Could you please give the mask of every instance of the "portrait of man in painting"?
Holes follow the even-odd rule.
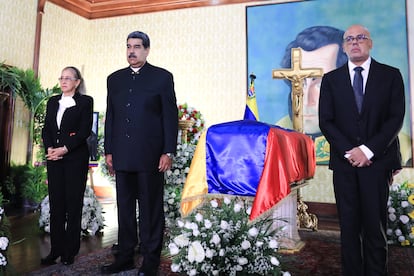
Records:
[[[361,22],[370,28],[371,34],[376,36],[375,41],[381,40],[382,46],[373,49],[379,52],[372,51],[373,56],[385,63],[389,63],[400,69],[406,85],[406,92],[407,110],[403,128],[399,136],[403,162],[404,166],[412,166],[412,151],[410,113],[410,101],[408,75],[408,57],[401,54],[406,47],[407,41],[405,14],[405,6],[388,9],[393,18],[401,18],[400,22],[390,22],[390,17],[376,11],[382,7],[388,6],[385,0],[375,1],[375,8],[368,8],[372,0],[363,1],[357,0],[355,5],[347,3],[338,5],[335,0],[330,2],[316,1],[310,1],[246,7],[247,41],[247,62],[248,72],[252,72],[256,75],[255,88],[258,107],[261,121],[293,129],[292,118],[292,102],[291,98],[292,84],[289,79],[279,80],[272,78],[272,70],[292,68],[291,54],[292,48],[298,48],[301,52],[301,68],[320,68],[326,73],[340,67],[347,61],[347,57],[342,48],[344,28],[357,20],[360,24],[360,18],[368,22]],[[318,109],[321,77],[303,78],[302,83],[303,96],[302,100],[303,106],[303,132],[311,136],[315,143],[316,160],[319,165],[328,164],[330,148],[319,128]],[[384,32],[386,28],[395,28],[396,24],[400,27],[398,32],[391,30]],[[395,42],[391,45],[389,41],[399,41],[400,49],[395,49]],[[329,10],[329,13],[320,13],[321,9]],[[292,22],[292,16],[298,20]],[[378,21],[383,25],[378,27]],[[365,15],[360,17],[363,10]]]

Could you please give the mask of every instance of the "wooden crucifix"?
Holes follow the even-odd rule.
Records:
[[[286,79],[290,81],[292,86],[291,90],[292,108],[292,116],[293,129],[299,132],[303,133],[303,79],[311,77],[322,77],[323,73],[323,68],[301,68],[301,52],[300,48],[291,48],[291,68],[283,69],[278,69],[272,70],[272,74],[273,78],[282,79]]]

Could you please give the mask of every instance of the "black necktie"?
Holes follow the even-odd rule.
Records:
[[[358,66],[354,68],[355,73],[354,78],[353,84],[353,88],[358,109],[359,112],[361,112],[361,110],[363,99],[363,78],[361,73],[363,69],[363,68]]]

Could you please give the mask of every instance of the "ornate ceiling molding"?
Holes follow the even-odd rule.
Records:
[[[125,15],[129,15],[162,11],[195,7],[201,7],[218,5],[254,2],[258,2],[258,0],[46,0],[48,1],[88,19],[95,19],[112,17]]]

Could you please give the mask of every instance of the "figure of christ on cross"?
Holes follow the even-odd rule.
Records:
[[[292,48],[291,53],[292,67],[288,69],[278,69],[272,70],[272,74],[273,78],[280,79],[286,79],[292,82],[292,87],[291,95],[292,99],[292,115],[293,129],[297,131],[302,133],[304,132],[303,125],[303,80],[307,78],[322,77],[323,73],[323,68],[301,68],[301,52],[300,48]]]

